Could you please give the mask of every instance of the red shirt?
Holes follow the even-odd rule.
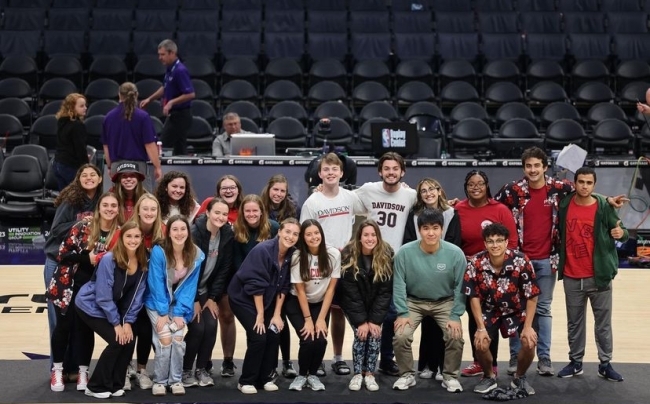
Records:
[[[594,220],[598,205],[596,202],[588,206],[576,204],[573,198],[568,207],[566,222],[566,260],[564,270],[564,276],[578,279],[594,277],[593,258],[595,241],[593,236],[594,226]]]
[[[132,218],[132,217],[134,213],[134,204],[135,204],[133,199],[126,199],[124,202],[124,208],[123,206],[124,212],[123,210],[125,222]]]
[[[456,204],[454,207],[458,214],[460,219],[461,237],[461,248],[468,257],[486,249],[482,235],[483,228],[492,223],[501,223],[509,230],[508,247],[513,250],[518,248],[518,239],[517,232],[513,216],[510,210],[504,205],[492,199],[488,199],[488,204],[481,207],[474,207],[470,206],[468,200],[464,200]]]
[[[552,243],[552,217],[553,201],[548,199],[548,194],[545,186],[539,189],[529,188],[530,200],[525,204],[523,217],[524,221],[523,231],[524,233],[522,251],[532,260],[545,259],[549,257],[551,253]]]

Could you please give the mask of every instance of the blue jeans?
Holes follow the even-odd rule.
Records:
[[[146,310],[152,325],[152,340],[155,347],[154,366],[154,383],[157,383],[170,386],[175,383],[181,382],[183,367],[183,359],[185,352],[185,343],[183,340],[183,336],[186,327],[173,332],[169,328],[169,322],[165,325],[160,333],[157,332],[156,326],[159,316],[157,312],[147,309]],[[161,338],[171,338],[171,343],[168,345],[162,345]]]
[[[53,260],[48,257],[46,257],[44,269],[44,280],[46,291],[49,286],[50,281],[55,271],[57,266],[57,262]],[[48,298],[47,305],[47,311],[49,331],[49,336],[51,340],[57,321],[56,313],[53,305]],[[53,357],[51,348],[50,344],[50,370],[52,367]]]
[[[538,297],[535,319],[533,323],[538,335],[537,354],[538,358],[545,358],[550,359],[550,350],[552,334],[552,320],[551,307],[556,279],[556,274],[552,272],[549,259],[543,259],[541,260],[531,260],[535,273],[537,283],[541,293]],[[511,358],[516,357],[521,346],[518,335],[510,339],[510,352]]]
[[[77,168],[72,167],[59,163],[55,160],[52,164],[57,182],[59,190],[60,191],[68,185],[74,181],[77,172]]]

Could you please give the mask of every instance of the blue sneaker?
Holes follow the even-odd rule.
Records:
[[[622,382],[624,379],[619,373],[615,371],[611,365],[611,363],[607,362],[599,365],[598,371],[598,375],[610,381],[618,382]]]
[[[574,377],[572,376],[584,374],[583,373],[583,366],[582,362],[577,362],[572,360],[568,365],[558,372],[558,377],[565,378]]]

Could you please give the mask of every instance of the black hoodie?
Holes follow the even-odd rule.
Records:
[[[220,238],[218,248],[218,257],[214,267],[208,279],[208,297],[216,302],[220,300],[223,295],[227,293],[227,287],[233,275],[233,256],[234,234],[229,224],[226,224],[220,228]],[[199,283],[203,277],[208,258],[211,233],[207,229],[207,215],[202,213],[195,221],[191,228],[193,242],[204,252],[206,258],[201,265],[199,277]]]

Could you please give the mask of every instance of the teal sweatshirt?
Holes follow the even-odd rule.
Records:
[[[395,256],[394,263],[393,300],[399,317],[408,317],[407,297],[411,296],[416,298],[430,300],[438,300],[454,296],[454,305],[450,314],[450,320],[458,322],[465,311],[465,295],[461,292],[463,279],[467,264],[466,257],[460,248],[446,241],[440,241],[440,248],[433,254],[425,253],[420,247],[420,241],[416,240],[403,245]]]

